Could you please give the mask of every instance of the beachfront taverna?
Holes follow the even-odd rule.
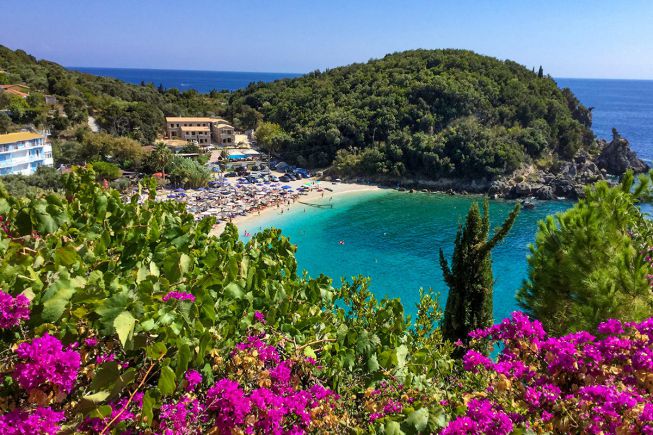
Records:
[[[52,148],[43,135],[31,132],[16,132],[18,133],[0,134],[0,175],[18,174],[27,175],[33,174],[41,166],[53,166]]]
[[[234,128],[223,119],[219,118],[201,117],[166,117],[166,128],[167,138],[195,142],[200,146],[208,146],[212,144],[216,144],[226,146],[231,146],[235,144],[235,133]]]

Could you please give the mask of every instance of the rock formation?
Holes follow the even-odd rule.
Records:
[[[599,140],[598,143],[603,148],[597,160],[598,167],[606,170],[609,174],[616,175],[621,175],[631,168],[635,173],[647,171],[648,167],[642,160],[638,158],[634,151],[630,147],[629,142],[624,138],[614,128],[612,129],[613,137],[612,141],[608,143],[604,140]]]

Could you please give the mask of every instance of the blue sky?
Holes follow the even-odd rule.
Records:
[[[543,65],[547,73],[558,77],[653,78],[653,0],[453,0],[449,1],[427,0],[231,0],[2,0],[0,43],[14,49],[21,48],[40,58],[46,58],[68,66],[92,66],[286,72],[303,72],[365,61],[391,52],[416,48],[465,48],[503,59],[510,58],[529,67]]]

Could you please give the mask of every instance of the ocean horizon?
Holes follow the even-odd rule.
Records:
[[[66,69],[99,76],[115,78],[132,84],[151,83],[157,86],[161,85],[166,89],[176,88],[181,91],[194,90],[201,93],[208,93],[213,90],[220,91],[233,91],[247,87],[250,83],[275,81],[281,79],[298,77],[304,74],[296,73],[256,72],[238,71],[183,70],[173,69],[120,68],[96,67],[79,67],[67,66]]]

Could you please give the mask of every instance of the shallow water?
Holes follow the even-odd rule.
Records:
[[[441,293],[441,301],[444,307],[447,292],[438,261],[438,249],[442,248],[449,259],[451,255],[457,227],[464,219],[471,202],[481,197],[381,191],[345,194],[335,197],[332,210],[298,206],[285,214],[252,221],[239,228],[240,233],[258,231],[262,224],[279,228],[298,246],[297,255],[299,266],[313,276],[323,273],[332,277],[337,285],[341,277],[348,278],[360,274],[372,277],[371,288],[378,297],[400,297],[408,314],[414,314],[420,288],[432,288]],[[495,278],[494,305],[495,319],[502,319],[518,307],[513,296],[526,276],[528,244],[533,241],[538,221],[549,214],[564,210],[572,204],[566,201],[539,202],[535,209],[522,211],[509,235],[493,252],[493,269]],[[499,225],[514,207],[514,201],[490,201],[490,217],[493,225]]]

